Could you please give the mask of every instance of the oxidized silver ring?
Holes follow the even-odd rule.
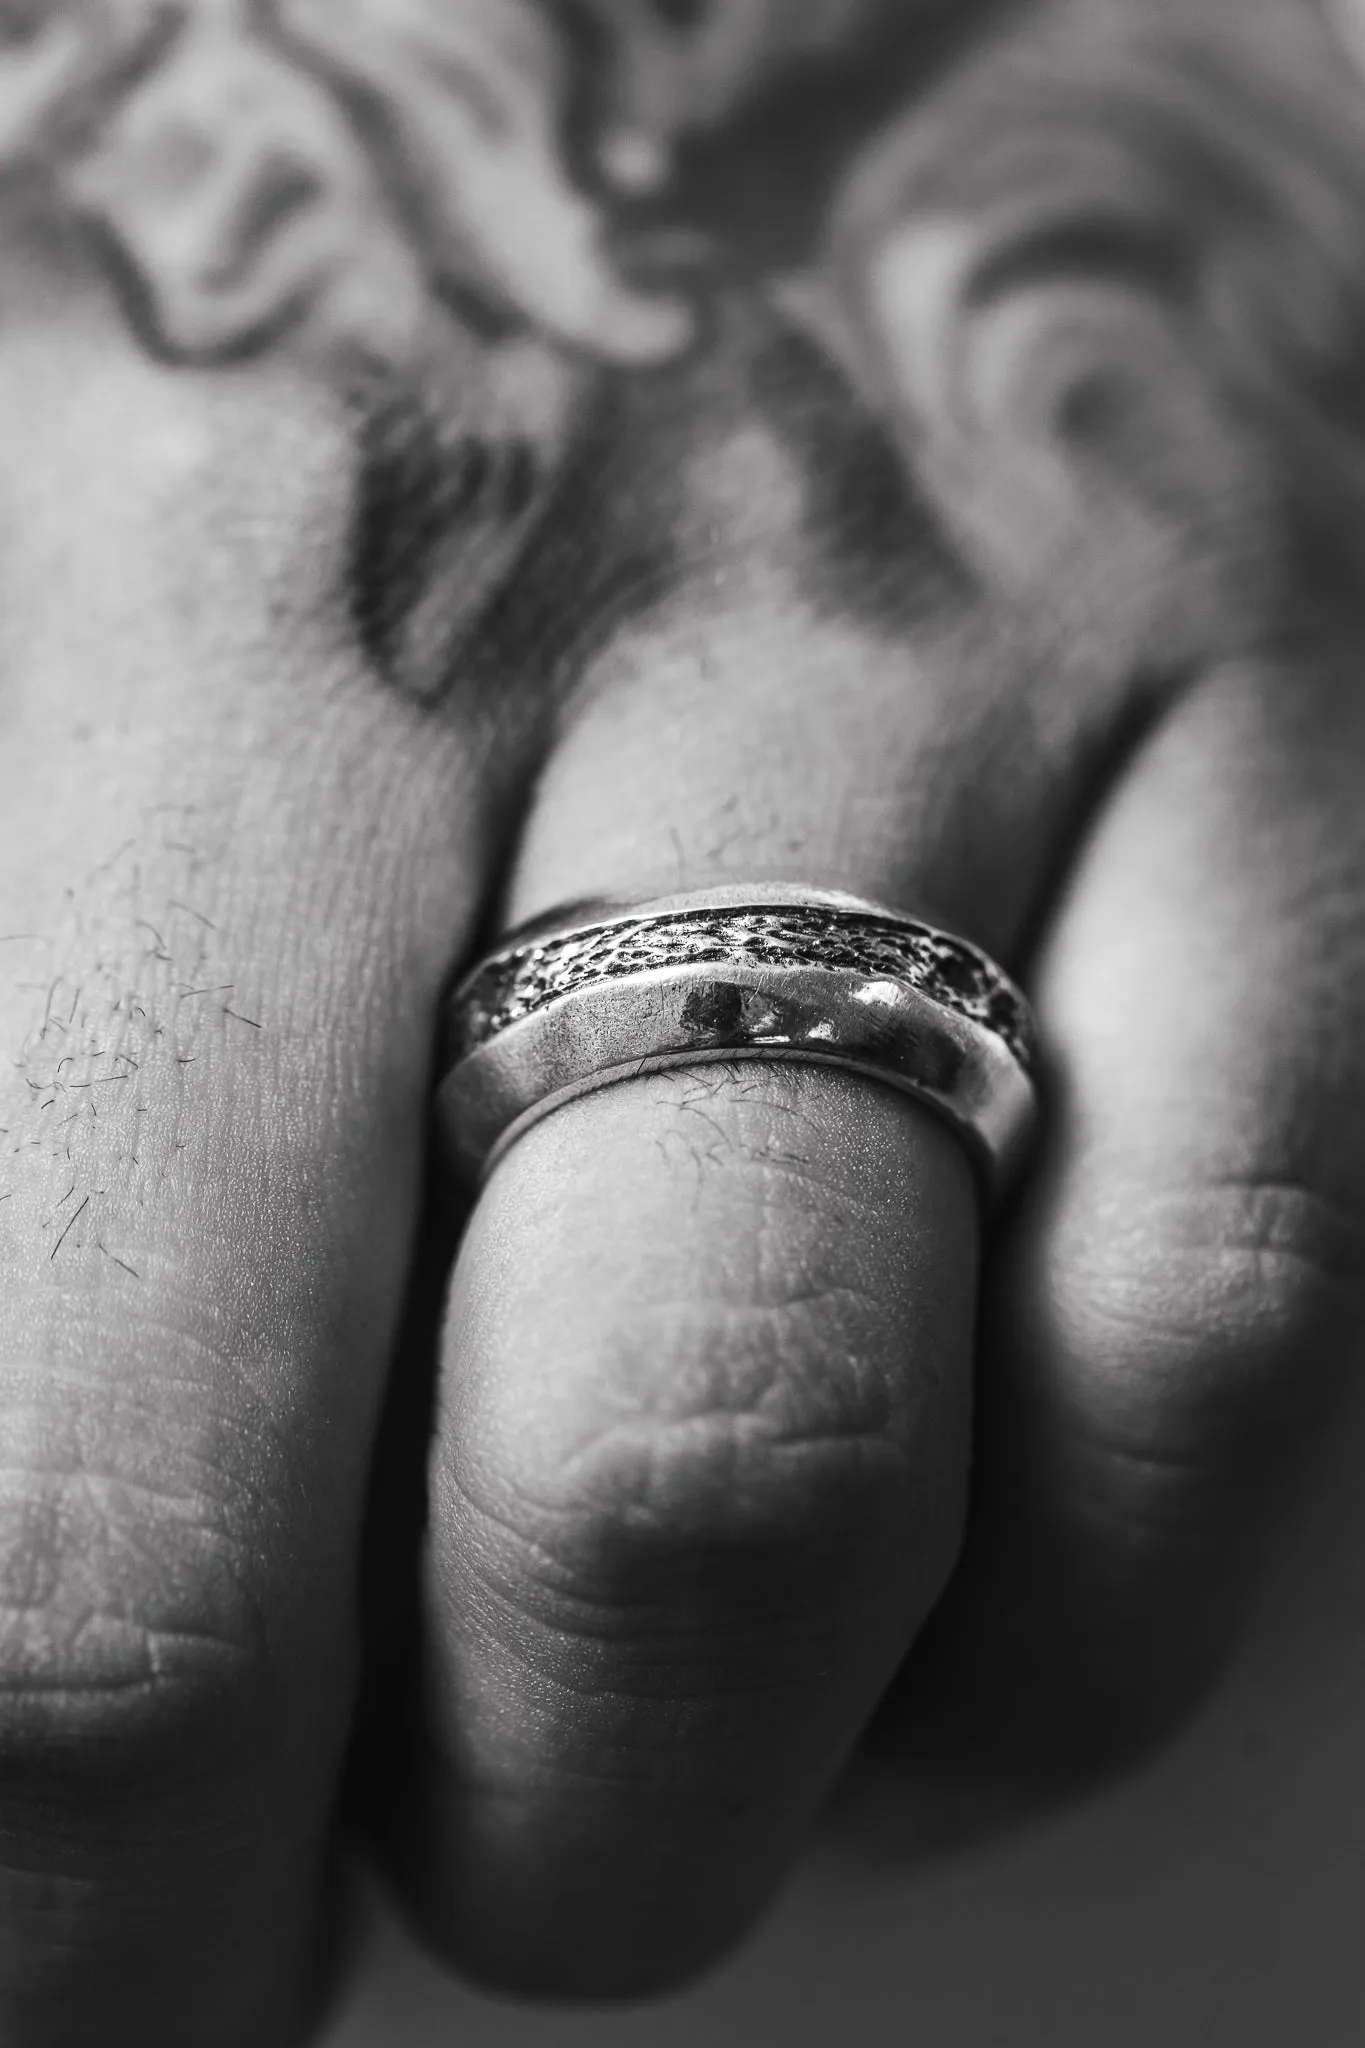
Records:
[[[636,904],[585,906],[521,930],[480,963],[453,992],[447,1016],[449,1068],[439,1093],[443,1125],[461,1178],[478,1179],[535,1122],[575,1097],[660,1069],[743,1059],[837,1066],[912,1096],[942,1114],[969,1145],[992,1199],[1006,1186],[1024,1151],[1037,1112],[1035,1027],[1027,999],[980,948],[932,926],[845,894],[784,887],[715,888]]]

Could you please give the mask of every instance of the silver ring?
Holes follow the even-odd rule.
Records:
[[[454,990],[447,1013],[449,1068],[438,1095],[442,1121],[460,1178],[477,1180],[532,1124],[575,1097],[660,1069],[739,1059],[834,1065],[889,1086],[941,1112],[965,1140],[983,1174],[988,1199],[1000,1195],[1020,1161],[1037,1114],[1035,1026],[1026,998],[987,954],[961,938],[850,895],[788,887],[719,888],[638,903],[588,905],[522,930],[480,963]]]

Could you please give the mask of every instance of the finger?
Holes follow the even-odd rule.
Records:
[[[581,712],[549,770],[521,864],[518,908],[725,877],[822,879],[928,911],[1010,958],[1087,807],[1177,678],[1257,636],[1278,596],[1279,507],[1272,464],[1230,395],[1236,378],[1126,242],[1094,281],[1042,183],[1010,151],[1037,123],[1032,97],[1014,124],[998,91],[988,109],[1004,146],[963,156],[963,106],[929,127],[927,184],[872,178],[871,210],[843,240],[849,291],[885,353],[885,402],[949,526],[951,551],[901,497],[872,435],[839,413],[779,347],[721,359],[680,404],[677,386],[651,386],[654,428],[635,426],[657,476],[684,479],[661,547],[638,482],[602,459],[622,520],[606,556],[670,595],[652,615],[621,578]],[[680,1244],[699,1285],[710,1387],[729,1388],[735,1322],[708,1303],[707,1229],[765,1273],[757,1246],[786,1235],[812,1260],[796,1191],[748,1199],[749,1231],[688,1192],[642,1194],[622,1127],[597,1151],[583,1138],[573,1154],[574,1198],[547,1210],[531,1187],[550,1134],[505,1168],[542,1227],[535,1245],[498,1233],[538,1269],[559,1237],[576,1250],[556,1270],[602,1273],[581,1248],[599,1215],[620,1221],[589,1344],[562,1357],[558,1330],[583,1326],[549,1295],[539,1309],[546,1335],[501,1317],[477,1220],[452,1318],[431,1575],[432,1730],[413,1853],[432,1931],[462,1959],[519,1985],[642,1988],[714,1954],[762,1895],[892,1654],[890,1620],[868,1620],[837,1700],[797,1672],[743,1716],[716,1700],[677,1742],[676,1697],[704,1698],[707,1649],[735,1635],[717,1596],[691,1594],[686,1518],[664,1563],[634,1564],[627,1514],[592,1497],[566,1509],[552,1445],[514,1427],[552,1371],[556,1414],[595,1414],[593,1382],[629,1371],[631,1412],[671,1420],[670,1357],[648,1315],[659,1237]],[[643,1707],[610,1643],[581,1658],[583,1553],[622,1560],[633,1614],[615,1630],[656,1640],[661,1611],[702,1677],[659,1679]],[[902,1391],[926,1368],[908,1302],[972,1256],[970,1244],[915,1239],[903,1192],[892,1196],[916,1248],[896,1322]],[[913,1480],[962,1468],[960,1423],[950,1407],[901,1442]],[[778,1381],[797,1388],[873,1348],[853,1326],[826,1341],[809,1329]],[[805,1528],[857,1586],[870,1580],[875,1549],[813,1505]],[[720,1162],[772,1146],[725,1094],[704,1109],[721,1127]],[[1173,220],[1162,202],[1156,226],[1197,269],[1217,245],[1216,222]],[[871,1156],[882,1156],[844,1100],[823,1112],[828,1154],[854,1129]],[[899,1630],[909,1640],[931,1575],[914,1578],[903,1545]],[[585,1668],[608,1707],[577,1740],[574,1717]],[[515,1359],[484,1370],[493,1319],[516,1333]],[[1139,171],[1149,137],[1139,126],[1118,137],[1119,171]],[[782,1614],[783,1567],[775,1562],[752,1611]],[[809,1076],[809,1102],[833,1105],[827,1076]],[[860,1094],[868,1118],[912,1113]],[[820,1139],[801,1149],[840,1186]],[[759,1511],[739,1549],[763,1555]],[[619,1182],[636,1198],[624,1220],[609,1191]],[[936,200],[955,232],[944,264]],[[595,1843],[591,1887],[581,1884],[584,1841]],[[531,1717],[508,1708],[520,1688],[538,1704]],[[588,1532],[565,1565],[566,1529]],[[668,1743],[668,1780],[647,1760]],[[835,1206],[830,1242],[851,1242]]]
[[[1217,10],[1196,10],[1176,28],[1140,10],[1032,16],[982,54],[918,121],[891,130],[855,180],[842,229],[894,417],[951,529],[984,572],[1055,616],[1064,647],[1097,639],[1113,659],[1239,674],[1247,652],[1302,639],[1306,577],[1320,593],[1354,553],[1359,525],[1356,444],[1331,408],[1355,376],[1359,109],[1315,15],[1271,7],[1253,36],[1232,39]],[[1070,1671],[1076,1702],[1053,1729],[1051,1768],[1089,1769],[1122,1742],[1120,1723],[1151,1733],[1193,1690],[1193,1668],[1161,1680],[1159,1646],[1202,1577],[1176,1543],[1172,1597],[1150,1600],[1147,1631],[1102,1621],[1104,1572],[1055,1658],[1023,1592],[963,1588],[963,1642],[983,1638],[977,1683],[961,1677],[973,1657],[944,1654],[930,1712],[930,1646],[902,1696],[910,1714],[962,1730],[969,1695],[988,1716],[992,1739],[971,1741],[965,1777],[990,1770],[1009,1732],[1052,1724]],[[1025,1340],[1044,1362],[1057,1325],[1034,1301],[1051,1267],[1034,1246],[1019,1253],[1019,1290],[1000,1293],[1000,1414],[1013,1416],[1013,1347]],[[1017,1573],[1045,1589],[1097,1556],[1063,1523],[1050,1568],[1026,1564],[1021,1530],[1002,1509],[999,1540],[979,1538],[1011,1585]],[[1087,1244],[1124,1244],[1110,1189],[1084,1182],[1095,1204]],[[1124,1675],[1086,1706],[1096,1655],[1086,1640],[1104,1640]],[[1211,1613],[1182,1631],[1189,1660],[1226,1637]],[[1032,1715],[992,1659],[1031,1669],[1039,1710]],[[1016,1420],[993,1423],[988,1403],[984,1427],[1013,1472]],[[1153,1159],[1180,1164],[1169,1119],[1150,1121]],[[915,1797],[938,1804],[945,1759],[933,1750]],[[1312,618],[1349,645],[1354,628],[1314,596]],[[989,1612],[1010,1617],[1010,1650],[984,1648]],[[1047,1485],[1027,1462],[1018,1468],[1041,1501]],[[1198,911],[1183,904],[1172,929],[1189,934]],[[1078,1232],[1086,1196],[1069,1213]],[[1114,1504],[1097,1488],[1097,1515]]]
[[[347,590],[360,475],[354,418],[340,397],[283,362],[215,375],[172,373],[140,353],[61,225],[43,216],[30,236],[17,199],[3,220],[6,299],[0,342],[0,535],[6,799],[0,830],[0,1147],[0,2035],[8,2042],[220,2044],[297,2039],[307,1996],[329,1814],[353,1685],[355,1544],[372,1424],[410,1258],[436,993],[470,914],[489,831],[461,725],[386,691],[362,655]],[[421,513],[394,499],[394,526]]]
[[[802,1829],[944,1580],[958,1541],[966,1472],[977,1218],[965,1157],[932,1118],[874,1087],[828,1073],[746,1069],[619,1087],[548,1119],[502,1162],[475,1215],[455,1279],[443,1370],[428,1572],[428,1727],[404,1814],[400,1853],[431,1934],[466,1966],[525,1991],[642,1992],[713,1960],[769,1896]],[[590,454],[593,490],[570,502],[563,534],[598,531],[616,604],[527,826],[509,910],[514,919],[581,896],[795,875],[922,907],[1009,953],[1091,771],[1088,702],[1049,728],[1068,737],[1049,750],[1033,728],[1054,675],[1019,674],[1026,658],[940,548],[864,419],[810,351],[756,313],[733,309],[717,356],[672,378],[624,389]]]
[[[1163,733],[1107,817],[1072,886],[1039,971],[1038,1001],[1060,1078],[1046,1167],[1013,1233],[996,1280],[983,1389],[977,1520],[961,1584],[903,1690],[926,1779],[942,1784],[950,1758],[994,1789],[985,1820],[1144,1746],[1193,1706],[1226,1654],[1302,1455],[1365,1343],[1365,1077],[1361,1064],[1365,850],[1358,795],[1365,729],[1355,662],[1330,651],[1294,666],[1270,663],[1213,676]]]

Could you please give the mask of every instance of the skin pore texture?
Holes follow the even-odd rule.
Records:
[[[1189,1711],[1217,1670],[1296,1466],[1360,1346],[1365,1161],[1360,462],[1365,111],[1326,16],[1283,0],[1065,0],[992,14],[974,38],[901,42],[856,147],[811,136],[836,176],[805,220],[715,202],[769,136],[747,117],[821,66],[884,47],[880,7],[195,0],[0,2],[0,1045],[0,2038],[17,2048],[286,2048],[304,2036],[329,1935],[328,1854],[344,1786],[432,1947],[492,1987],[551,1998],[647,1996],[712,1965],[754,1924],[876,1715],[840,1811],[909,1863],[1036,1811],[1139,1755]],[[431,1114],[443,990],[488,936],[578,898],[782,878],[851,889],[961,930],[1028,978],[1048,1054],[1045,1139],[1026,1186],[986,1233],[963,1152],[927,1112],[836,1072],[752,1067],[642,1079],[559,1111],[514,1147],[480,1194],[447,1185]]]

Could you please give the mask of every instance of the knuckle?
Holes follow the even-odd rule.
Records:
[[[833,1573],[859,1569],[892,1532],[909,1551],[924,1499],[907,1478],[908,1455],[879,1345],[867,1342],[868,1305],[837,1293],[812,1295],[758,1310],[669,1304],[594,1358],[589,1374],[559,1373],[527,1430],[522,1402],[508,1418],[482,1416],[476,1429],[450,1433],[445,1476],[452,1537],[492,1589],[518,1613],[576,1635],[659,1626],[672,1633],[686,1615],[761,1615],[789,1590],[814,1617]]]
[[[183,1458],[166,1459],[162,1433],[129,1434],[126,1417],[101,1427],[74,1402],[52,1402],[50,1388],[35,1406],[9,1398],[4,1411],[5,1459],[0,1471],[0,1780],[27,1804],[112,1793],[147,1798],[232,1765],[256,1743],[271,1681],[270,1659],[252,1584],[256,1571],[242,1503],[231,1480]]]
[[[696,1504],[708,1515],[717,1507],[753,1498],[737,1481],[777,1463],[786,1451],[802,1451],[836,1465],[859,1458],[882,1438],[891,1420],[891,1392],[849,1325],[867,1322],[867,1303],[843,1290],[817,1289],[770,1304],[665,1303],[599,1354],[590,1403],[569,1386],[562,1415],[566,1434],[541,1473],[527,1476],[543,1488],[547,1506],[588,1500],[645,1522],[670,1521]]]
[[[1131,1208],[1121,1228],[1107,1217],[1101,1230],[1087,1230],[1055,1307],[1064,1331],[1068,1367],[1093,1378],[1096,1398],[1087,1411],[1104,1415],[1116,1446],[1161,1447],[1162,1463],[1215,1459],[1234,1440],[1250,1447],[1315,1421],[1356,1347],[1365,1306],[1365,1222],[1300,1183],[1240,1179],[1177,1193],[1152,1193]]]

